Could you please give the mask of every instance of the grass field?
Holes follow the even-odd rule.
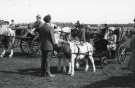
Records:
[[[91,67],[88,72],[84,72],[84,71],[80,69],[81,70],[76,71],[76,73],[74,77],[69,77],[71,76],[61,73],[57,72],[56,68],[57,66],[57,61],[56,57],[52,62],[52,66],[53,66],[52,70],[55,75],[56,73],[56,77],[52,78],[46,77],[40,77],[40,57],[31,57],[23,55],[19,53],[16,53],[14,57],[12,59],[6,58],[1,58],[0,61],[0,88],[135,88],[135,83],[134,85],[135,79],[131,72],[126,69],[122,69],[123,65],[115,64],[110,64],[106,65],[102,70],[98,65],[97,67],[97,71],[94,73],[92,72]]]

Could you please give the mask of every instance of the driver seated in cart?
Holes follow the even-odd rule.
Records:
[[[39,27],[43,24],[41,20],[41,15],[38,14],[36,17],[36,20],[33,26],[35,29],[35,31],[39,32],[38,31]]]
[[[108,34],[105,39],[108,40],[109,44],[107,45],[109,52],[110,59],[111,58],[115,58],[115,53],[116,55],[115,51],[116,53],[116,47],[117,37],[115,33],[114,35],[115,27],[110,27],[108,31]]]
[[[33,39],[33,40],[37,39],[38,35],[38,31],[39,27],[43,24],[41,20],[41,15],[38,14],[36,17],[36,21],[32,24],[28,24],[28,34],[27,32],[26,37],[29,37]]]

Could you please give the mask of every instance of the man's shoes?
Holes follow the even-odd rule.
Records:
[[[41,74],[40,76],[42,77],[45,77],[46,75],[42,73]]]

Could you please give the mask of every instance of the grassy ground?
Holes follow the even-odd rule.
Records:
[[[52,62],[53,65],[51,66],[55,66],[52,69],[53,73],[56,74],[56,77],[52,78],[48,78],[44,77],[42,78],[38,75],[40,75],[40,57],[29,57],[24,55],[18,54],[16,54],[12,59],[6,58],[1,58],[0,61],[0,88],[135,88],[135,83],[134,85],[135,79],[135,78],[131,73],[131,72],[126,69],[122,69],[122,65],[116,64],[111,64],[107,65],[102,69],[98,67],[96,72],[94,73],[92,72],[92,68],[87,72],[82,71],[84,70],[80,70],[76,71],[76,73],[74,77],[69,77],[71,76],[61,73],[57,72],[56,68],[57,64],[57,60],[55,57],[54,60]]]

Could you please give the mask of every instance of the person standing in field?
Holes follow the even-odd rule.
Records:
[[[28,25],[29,33],[28,32],[27,37],[31,37],[33,40],[34,41],[38,39],[39,37],[38,38],[39,34],[38,36],[39,29],[42,25],[43,24],[41,20],[41,15],[38,14],[36,17],[36,22],[35,20],[34,24],[31,25],[31,24]]]
[[[75,24],[75,28],[79,29],[81,25],[79,20],[77,20],[77,22]]]
[[[78,35],[79,39],[76,38],[77,41],[78,39],[81,43],[86,42],[85,29],[84,25],[79,23],[81,22],[79,20],[75,23],[75,27],[77,31],[79,31]]]
[[[43,24],[41,20],[41,15],[37,15],[36,17],[36,21],[34,22],[34,26],[32,26],[36,29],[33,31],[37,31],[38,33],[38,28]]]
[[[130,46],[131,52],[128,64],[129,71],[130,70],[135,73],[135,30],[132,34],[131,43],[130,41]],[[134,22],[135,24],[135,20],[134,18]],[[135,29],[135,26],[134,27]]]
[[[86,36],[85,32],[86,34],[84,25],[81,25],[80,28],[80,34],[81,32],[80,39],[81,43],[87,42],[86,41]]]
[[[15,22],[13,18],[11,21],[11,24],[8,26],[13,30],[15,30]]]
[[[51,24],[51,16],[50,15],[46,15],[43,19],[45,23],[40,27],[39,27],[38,31],[41,45],[41,50],[42,54],[41,59],[41,75],[42,77],[46,75],[47,76],[52,77],[56,76],[52,74],[50,70],[50,62],[52,59],[53,52],[55,44],[54,31],[53,27],[49,24]]]

